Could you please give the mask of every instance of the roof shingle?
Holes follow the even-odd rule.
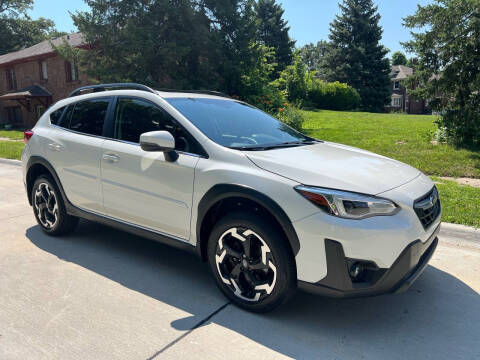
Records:
[[[9,93],[0,96],[0,100],[10,100],[26,98],[33,97],[48,97],[52,96],[52,93],[42,86],[35,84],[19,90]]]
[[[43,55],[52,54],[54,51],[48,39],[33,46],[14,52],[6,54],[0,56],[0,66],[4,66],[14,62],[27,61],[31,58],[34,58]],[[51,42],[56,46],[62,45],[64,39],[72,46],[76,47],[80,46],[84,43],[83,38],[81,33],[74,33],[67,35],[55,39]]]
[[[392,66],[391,67],[390,78],[393,79],[398,80],[402,80],[406,79],[410,76],[413,75],[413,68],[402,65],[394,65]]]

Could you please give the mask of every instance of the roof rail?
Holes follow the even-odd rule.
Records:
[[[224,93],[216,91],[206,90],[188,90],[168,89],[157,89],[157,91],[168,92],[190,93],[202,94],[211,95],[228,98],[232,98],[232,97]]]
[[[89,90],[93,90],[93,92],[100,92],[109,90],[120,89],[130,89],[141,90],[146,91],[152,93],[156,93],[156,91],[145,85],[134,83],[111,83],[107,84],[103,84],[91,85],[78,88],[69,94],[71,95],[67,96],[70,97],[81,95],[82,92]]]

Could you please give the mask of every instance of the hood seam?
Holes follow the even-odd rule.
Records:
[[[406,182],[391,188],[376,194],[374,195],[376,196],[380,195],[386,192],[393,190],[397,188],[405,185],[413,181],[422,175],[422,174],[419,170],[419,173],[415,177],[410,180]]]

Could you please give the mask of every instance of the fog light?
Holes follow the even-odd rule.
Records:
[[[358,282],[362,280],[362,278],[364,271],[364,267],[361,263],[357,262],[350,267],[350,271],[349,272],[350,276],[354,282]]]

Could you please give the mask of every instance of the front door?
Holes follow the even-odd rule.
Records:
[[[101,170],[105,212],[110,217],[181,239],[188,241],[190,234],[190,221],[195,167],[199,159],[196,155],[179,151],[178,159],[172,162],[166,160],[163,152],[144,152],[139,145],[140,134],[150,131],[168,130],[172,133],[180,150],[190,146],[188,137],[172,117],[158,106],[144,99],[127,97],[119,97],[115,108],[113,139],[104,141]]]

